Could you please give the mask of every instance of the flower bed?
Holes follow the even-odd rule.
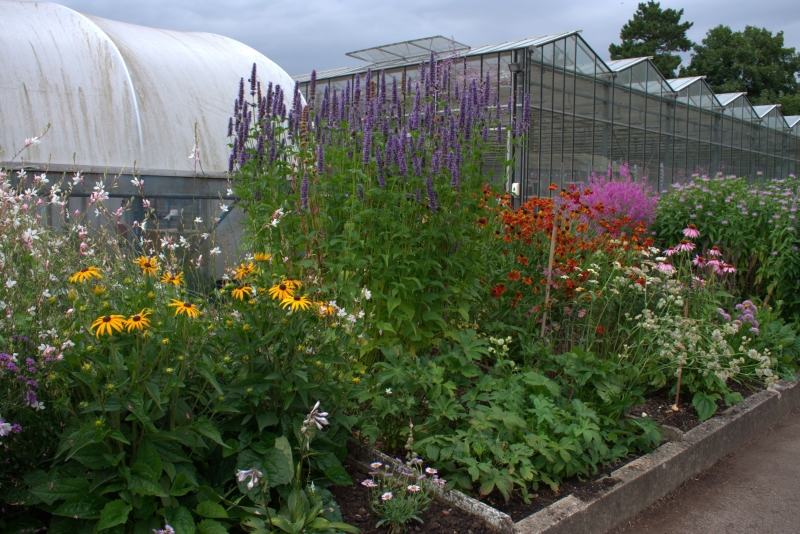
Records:
[[[422,65],[419,81],[366,76],[344,90],[317,92],[312,82],[307,106],[297,90],[289,98],[280,87],[260,87],[253,69],[249,95],[243,78],[230,125],[232,187],[245,213],[243,261],[215,285],[203,280],[197,268],[214,235],[198,232],[194,238],[153,239],[151,214],[119,234],[121,213],[104,207],[115,177],[97,184],[87,213],[66,210],[70,179],[53,184],[45,175],[3,177],[0,263],[5,281],[0,290],[3,396],[0,427],[6,461],[0,468],[4,530],[49,527],[52,531],[267,532],[356,531],[342,518],[370,517],[396,530],[424,515],[431,502],[413,462],[401,479],[375,474],[374,491],[355,512],[334,502],[354,480],[343,465],[351,435],[407,462],[420,458],[441,484],[515,512],[659,446],[663,431],[652,417],[628,417],[656,393],[674,414],[696,413],[699,422],[742,400],[741,383],[764,388],[793,373],[800,350],[793,301],[795,293],[780,273],[799,260],[788,221],[794,207],[795,181],[748,185],[747,194],[771,207],[776,244],[768,259],[753,235],[674,209],[678,206],[746,202],[741,179],[702,177],[659,199],[628,175],[599,177],[518,205],[487,180],[496,144],[516,143],[527,114],[513,119],[485,81],[463,72],[456,58]],[[40,216],[45,209],[58,214],[59,225],[46,226]],[[106,226],[87,222],[93,212]]]

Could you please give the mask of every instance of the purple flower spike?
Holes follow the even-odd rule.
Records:
[[[309,182],[308,174],[305,173],[301,183],[301,189],[300,193],[301,197],[301,205],[302,209],[308,209]]]
[[[313,107],[315,100],[316,93],[317,75],[316,70],[312,70],[309,86],[309,97],[310,103]]]
[[[256,63],[253,63],[250,79],[250,90],[251,96],[255,96],[256,92],[257,74],[257,68]]]
[[[324,174],[325,168],[325,160],[324,149],[322,145],[319,145],[317,152],[317,170],[319,175]]]

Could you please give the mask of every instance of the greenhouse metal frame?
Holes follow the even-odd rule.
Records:
[[[666,80],[648,57],[611,61],[602,61],[577,31],[565,33],[472,48],[439,36],[348,53],[368,64],[317,73],[318,88],[342,89],[360,73],[386,71],[387,79],[405,77],[416,79],[419,64],[433,52],[440,58],[449,58],[468,75],[491,77],[503,103],[514,94],[518,119],[522,116],[524,93],[530,93],[531,123],[522,146],[515,148],[513,171],[505,179],[519,184],[522,198],[546,194],[551,183],[561,188],[571,183],[585,182],[592,172],[605,174],[610,164],[615,172],[626,162],[634,176],[661,190],[696,173],[722,173],[746,176],[752,179],[782,177],[797,172],[800,149],[800,116],[783,116],[778,105],[752,106],[745,93],[715,94],[702,76]],[[310,74],[293,77],[307,97]],[[498,157],[495,173],[501,170]]]

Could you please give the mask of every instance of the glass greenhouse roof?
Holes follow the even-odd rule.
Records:
[[[415,58],[422,58],[429,56],[431,52],[435,54],[454,53],[469,50],[469,46],[441,36],[434,36],[425,38],[417,39],[360,50],[346,53],[347,56],[376,64],[380,64],[409,61]]]

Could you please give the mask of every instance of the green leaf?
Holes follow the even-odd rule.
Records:
[[[268,450],[263,459],[263,471],[266,477],[269,487],[274,487],[280,485],[289,483],[293,477],[293,468],[291,452],[288,442],[285,437],[281,437],[276,440],[275,447]],[[282,447],[284,442],[288,451]]]
[[[196,506],[195,513],[206,518],[228,518],[228,515],[226,511],[220,504],[209,501],[202,501]]]
[[[55,501],[64,500],[74,497],[80,496],[87,493],[91,483],[85,478],[73,478],[71,479],[63,479],[51,481],[47,480],[42,484],[31,490],[32,494],[41,499],[49,505],[52,505]]]
[[[186,508],[182,506],[176,509],[174,508],[169,508],[165,509],[165,515],[166,523],[173,527],[176,533],[177,534],[194,534],[196,530],[196,526],[193,519],[190,511]]]
[[[348,486],[353,484],[352,479],[343,466],[339,465],[335,465],[327,468],[324,472],[327,478],[336,484],[342,486]]]
[[[714,414],[717,409],[717,406],[715,402],[715,395],[710,395],[703,392],[697,392],[693,398],[692,403],[698,414],[700,421],[708,420]]]
[[[154,473],[156,479],[160,478],[163,470],[160,454],[150,439],[146,437],[142,440],[136,459],[137,462],[142,462],[151,468]]]
[[[279,420],[276,414],[272,412],[268,412],[266,413],[260,413],[255,417],[257,418],[259,433],[265,428],[274,426],[278,424]]]
[[[155,432],[156,430],[150,419],[147,415],[144,408],[144,399],[141,391],[135,391],[129,395],[126,406],[133,416],[137,419],[150,431]],[[131,416],[127,416],[126,420],[132,420]]]
[[[72,517],[79,519],[100,519],[102,510],[109,500],[92,493],[83,493],[85,494],[70,498],[55,510],[51,513],[58,516]]]
[[[159,484],[147,478],[143,475],[133,474],[128,485],[128,490],[137,495],[144,496],[153,495],[151,496],[165,497],[165,498],[169,496]]]
[[[127,520],[129,514],[132,509],[132,506],[121,499],[117,499],[106,504],[101,513],[100,520],[95,526],[95,530],[98,531],[106,529],[117,525],[124,524]]]
[[[179,497],[185,495],[192,490],[194,486],[188,482],[187,478],[185,473],[178,473],[175,477],[170,490],[170,495],[175,497]]]
[[[206,420],[198,420],[193,424],[193,428],[198,432],[218,444],[228,449],[228,445],[224,443],[218,430],[214,427],[210,421]]]
[[[394,309],[397,308],[401,304],[402,300],[396,297],[390,296],[387,301],[387,317],[391,319]]]
[[[216,521],[209,519],[204,519],[197,525],[197,529],[200,534],[227,534],[228,530],[220,523]]]

